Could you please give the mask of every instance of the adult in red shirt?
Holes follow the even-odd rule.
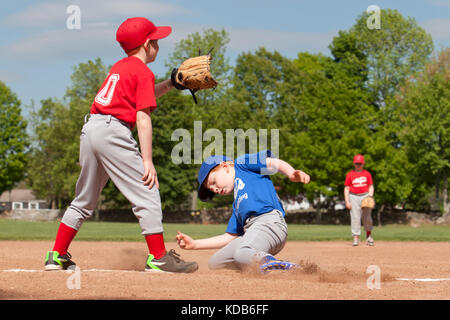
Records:
[[[195,272],[198,268],[197,262],[184,262],[173,250],[166,251],[163,235],[162,213],[158,179],[152,156],[152,132],[151,113],[157,106],[156,99],[171,90],[174,86],[170,78],[155,85],[155,76],[147,65],[156,59],[159,49],[158,40],[167,37],[171,32],[171,26],[158,27],[146,18],[137,17],[128,19],[119,26],[116,35],[117,40],[127,56],[114,64],[99,90],[92,104],[90,114],[85,117],[85,123],[82,129],[80,139],[80,160],[81,170],[76,187],[75,197],[65,212],[60,224],[53,249],[47,252],[45,263],[45,270],[74,269],[75,265],[67,251],[70,244],[84,221],[92,216],[102,190],[109,178],[131,203],[133,212],[138,220],[149,251],[144,271],[175,272]],[[133,137],[132,130],[136,125],[138,133],[140,147]]]
[[[353,238],[353,246],[357,246],[360,240],[361,226],[361,219],[366,233],[366,238],[367,244],[373,246],[374,242],[372,235],[373,223],[371,215],[371,208],[361,208],[362,200],[367,197],[373,197],[374,191],[373,181],[370,172],[369,172],[363,168],[364,164],[364,157],[361,155],[355,155],[353,161],[354,165],[354,169],[347,173],[345,181],[344,195],[347,209],[350,209],[351,223],[351,230]]]

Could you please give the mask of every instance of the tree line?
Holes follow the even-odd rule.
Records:
[[[386,9],[381,11],[381,29],[368,30],[366,23],[368,13],[361,14],[350,29],[340,31],[329,44],[330,56],[299,51],[296,58],[288,58],[276,51],[270,51],[262,47],[252,52],[241,52],[232,66],[226,54],[226,48],[231,38],[225,30],[206,29],[189,35],[176,44],[174,51],[166,59],[167,74],[159,80],[168,79],[172,68],[180,64],[184,58],[197,55],[200,47],[204,52],[214,47],[211,70],[219,85],[215,90],[197,92],[198,105],[194,104],[189,93],[173,90],[158,100],[158,108],[152,113],[153,131],[153,154],[164,210],[175,209],[188,202],[196,189],[196,175],[200,165],[191,163],[174,164],[170,152],[179,141],[173,141],[172,134],[178,128],[187,129],[194,137],[194,121],[202,121],[202,128],[215,128],[224,133],[228,129],[265,129],[270,133],[275,128],[279,134],[279,157],[310,174],[312,182],[307,185],[293,184],[279,174],[272,177],[282,199],[305,196],[316,208],[333,208],[335,203],[342,200],[345,175],[352,167],[352,156],[359,153],[366,157],[366,167],[374,177],[375,197],[379,209],[395,205],[414,210],[431,211],[436,203],[443,214],[449,217],[448,184],[450,163],[449,150],[449,72],[450,48],[434,51],[432,38],[410,17],[404,17],[396,10]],[[0,159],[0,191],[10,190],[17,181],[25,180],[38,197],[48,199],[54,208],[65,208],[73,198],[79,171],[79,136],[85,114],[89,113],[92,102],[110,67],[97,58],[75,66],[71,78],[71,85],[62,98],[42,99],[39,109],[33,111],[26,121],[21,115],[21,104],[17,97],[4,83],[0,82],[0,124],[3,144]],[[102,194],[102,206],[113,208],[129,206],[128,202],[109,181]],[[214,202],[197,206],[225,206],[231,203],[230,197],[215,197]],[[202,149],[212,142],[202,141]]]

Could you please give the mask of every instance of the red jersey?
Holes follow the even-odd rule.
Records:
[[[369,186],[374,184],[373,183],[373,182],[371,174],[366,170],[360,171],[362,172],[357,172],[355,170],[349,171],[346,176],[345,185],[349,187],[349,191],[352,193],[359,194],[365,193],[369,191]]]
[[[91,108],[91,114],[102,114],[111,115],[127,123],[133,128],[136,123],[136,111],[150,107],[152,112],[157,107],[155,95],[155,78],[153,72],[137,57],[132,56],[122,59],[114,64],[107,76],[95,98]]]

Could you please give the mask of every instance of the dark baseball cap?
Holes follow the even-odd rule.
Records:
[[[198,176],[198,181],[199,185],[198,192],[198,196],[200,200],[205,201],[211,200],[214,196],[216,194],[203,186],[203,183],[207,177],[211,170],[224,161],[233,161],[232,159],[224,155],[215,155],[207,158],[202,164],[199,171]]]
[[[141,17],[134,17],[126,20],[120,25],[116,33],[116,39],[120,44],[122,48],[126,51],[136,48],[142,44],[148,39],[154,40],[159,39],[165,38],[171,33],[172,29],[170,26],[156,26],[149,20],[145,18]]]

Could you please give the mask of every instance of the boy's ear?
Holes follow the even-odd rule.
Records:
[[[226,170],[227,174],[229,171],[230,167],[229,163],[225,162],[227,161],[222,161],[220,164],[221,167]]]
[[[144,42],[143,46],[144,44],[144,48],[148,49],[150,44],[150,41],[152,40],[148,39]]]

